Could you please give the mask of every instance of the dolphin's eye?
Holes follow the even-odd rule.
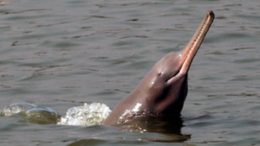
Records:
[[[158,72],[157,75],[158,76],[162,76],[162,72]]]
[[[157,75],[157,79],[161,81],[167,81],[170,77],[170,76],[169,72],[158,72]]]

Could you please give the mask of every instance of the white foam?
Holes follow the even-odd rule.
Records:
[[[102,121],[106,119],[111,112],[111,109],[106,105],[102,103],[93,103],[89,104],[85,103],[84,104],[83,106],[79,106],[73,107],[68,109],[65,116],[61,117],[61,118],[60,122],[56,123],[59,125],[65,125],[82,126],[86,126],[99,125],[103,122]]]
[[[124,110],[126,111],[121,115],[119,119],[120,119],[119,123],[123,122],[127,122],[128,120],[127,116],[128,117],[136,114],[141,110],[139,109],[143,106],[142,105],[141,103],[136,103],[136,105],[131,109]]]

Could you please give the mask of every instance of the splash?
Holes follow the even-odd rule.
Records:
[[[78,106],[69,108],[64,116],[60,116],[56,111],[49,107],[25,102],[23,103],[15,103],[5,107],[0,110],[0,116],[10,117],[11,116],[17,116],[25,120],[26,121],[33,123],[42,124],[55,124],[62,125],[83,126],[87,126],[98,125],[102,124],[102,121],[106,119],[111,112],[111,109],[106,105],[102,103],[89,103],[91,104],[86,103],[85,102],[83,106]]]
[[[84,104],[83,106],[79,106],[73,107],[67,110],[66,115],[62,117],[61,118],[60,122],[56,123],[59,125],[66,125],[83,126],[87,126],[98,125],[102,124],[102,121],[106,119],[111,112],[111,110],[107,105],[100,103],[93,103],[89,104],[85,103]]]

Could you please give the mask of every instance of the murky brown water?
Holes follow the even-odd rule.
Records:
[[[247,1],[203,0],[192,1],[186,0],[57,0],[7,0],[4,4],[0,6],[0,107],[6,106],[16,102],[28,102],[51,107],[63,115],[69,107],[80,105],[84,102],[100,102],[105,103],[112,107],[122,98],[126,96],[155,62],[167,52],[174,50],[180,50],[190,38],[207,10],[212,9],[215,13],[216,19],[193,63],[189,76],[189,92],[183,113],[183,120],[184,126],[181,130],[184,135],[190,135],[190,139],[182,142],[168,143],[162,145],[238,145],[247,146],[260,144],[260,83],[260,2],[256,0]],[[88,145],[161,145],[161,143],[138,140],[153,137],[167,139],[175,136],[156,133],[143,133],[122,131],[116,128],[102,126],[82,127],[58,126],[54,124],[43,125],[30,123],[18,117],[0,117],[0,138],[1,146],[17,145],[21,146],[36,145],[42,146],[65,145],[71,146]]]

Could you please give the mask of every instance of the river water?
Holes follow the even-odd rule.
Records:
[[[167,52],[180,50],[190,38],[206,12],[211,9],[215,12],[216,19],[196,57],[189,73],[189,92],[182,115],[183,120],[182,135],[189,135],[188,139],[172,143],[154,142],[144,139],[155,138],[166,139],[173,136],[168,134],[147,132],[135,132],[121,130],[114,127],[102,126],[79,127],[75,126],[65,126],[53,124],[38,124],[27,121],[18,116],[0,117],[0,146],[65,146],[96,145],[100,146],[117,145],[183,145],[187,146],[204,145],[214,145],[239,146],[260,145],[260,74],[260,0],[239,0],[235,1],[215,0],[112,0],[2,0],[0,7],[0,106],[4,107],[16,102],[26,102],[49,107],[61,114],[65,114],[66,110],[71,107],[93,102],[100,102],[113,107],[121,99],[127,96],[153,64]]]

